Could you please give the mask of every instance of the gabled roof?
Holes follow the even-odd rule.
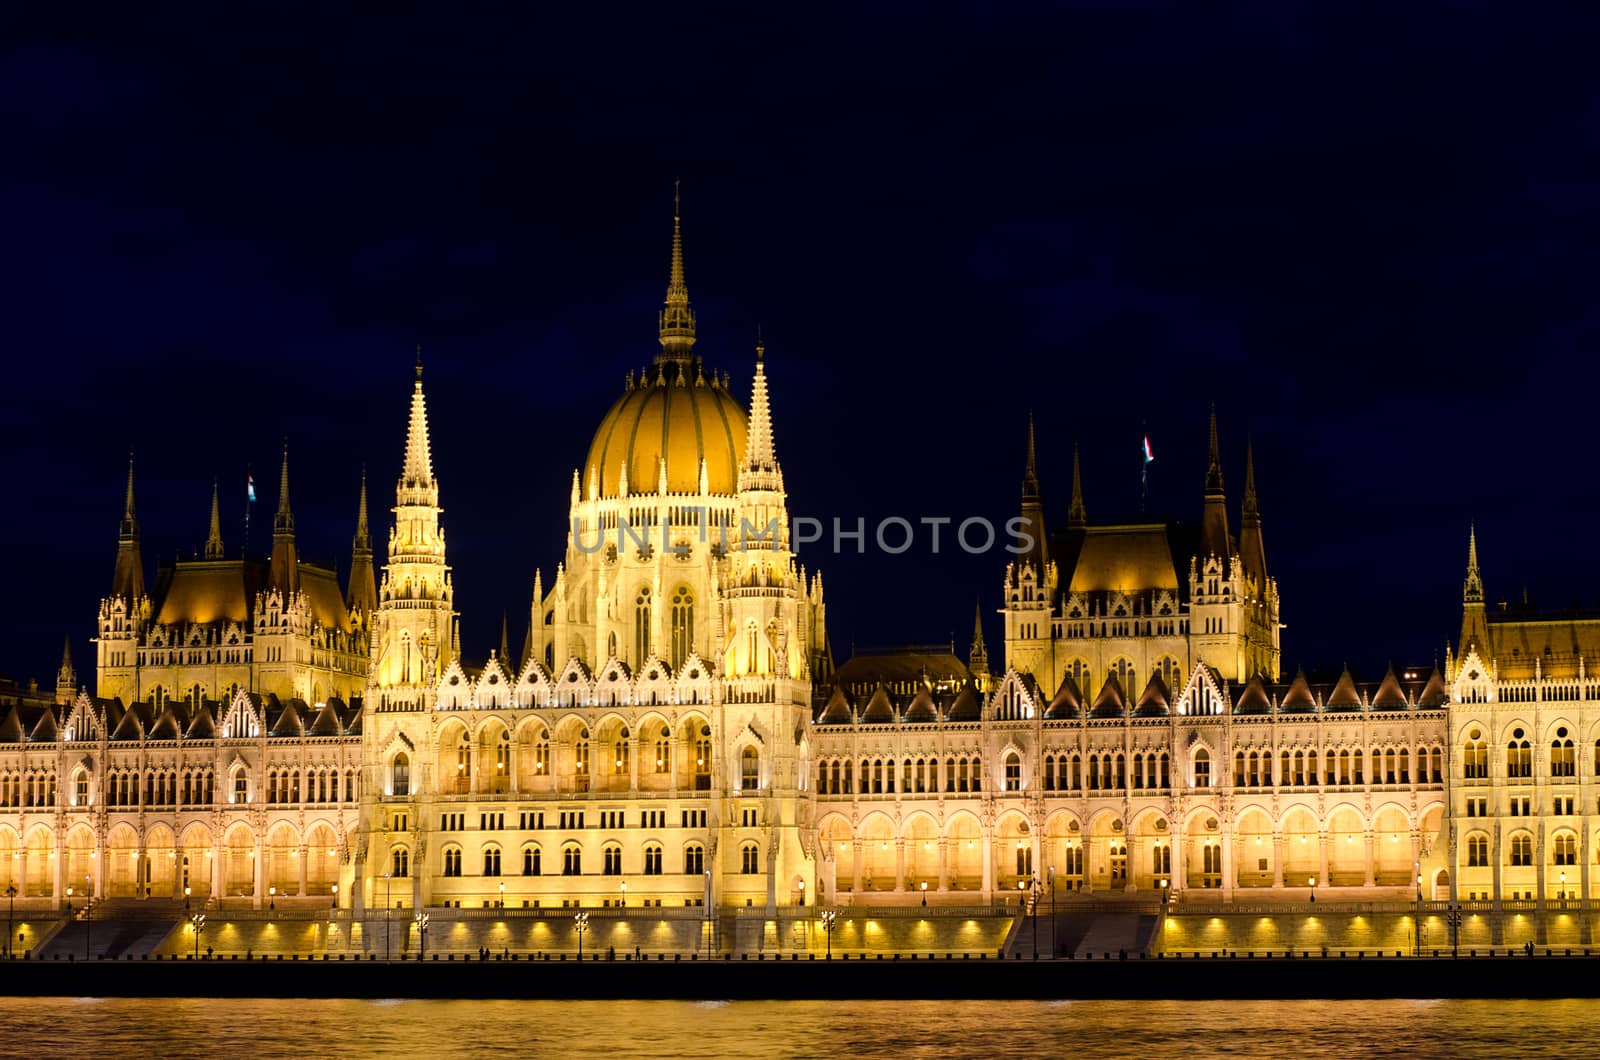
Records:
[[[979,721],[982,715],[982,702],[972,681],[968,680],[950,706],[947,715],[947,721]]]
[[[1298,671],[1290,687],[1281,700],[1280,709],[1287,713],[1315,713],[1317,705],[1308,683],[1304,670]]]
[[[18,708],[14,704],[2,723],[0,721],[0,742],[7,743],[21,743],[25,739]]]
[[[324,704],[313,720],[310,730],[310,735],[317,736],[338,736],[341,732],[341,725],[334,702],[330,702]]]
[[[1082,715],[1082,695],[1070,674],[1064,677],[1054,697],[1046,708],[1045,715],[1046,719],[1075,719]]]
[[[827,725],[848,725],[855,719],[851,702],[846,692],[836,684],[818,719],[818,724]]]
[[[1126,715],[1126,702],[1124,694],[1115,674],[1110,672],[1091,708],[1091,717],[1121,717]]]
[[[1170,714],[1170,692],[1158,672],[1153,672],[1135,708],[1135,715],[1140,716],[1165,716]]]
[[[1251,678],[1235,703],[1233,712],[1238,715],[1246,715],[1267,714],[1271,712],[1271,704],[1262,681],[1259,675]]]
[[[138,711],[134,709],[128,709],[124,713],[112,732],[110,737],[112,741],[139,741],[143,736],[143,728],[140,722]]]
[[[1427,683],[1417,699],[1417,706],[1425,708],[1435,708],[1447,705],[1448,695],[1442,676],[1439,671],[1433,670]]]
[[[1360,710],[1363,705],[1350,671],[1347,666],[1342,673],[1335,687],[1326,700],[1326,709],[1342,711]]]
[[[1392,665],[1376,693],[1371,697],[1371,708],[1388,710],[1405,709],[1410,705]]]
[[[861,720],[863,724],[884,724],[893,723],[896,719],[896,714],[893,706],[881,682],[874,692],[866,708],[862,713]]]
[[[153,740],[175,740],[179,739],[184,728],[173,709],[173,705],[170,701],[149,732],[149,738]]]

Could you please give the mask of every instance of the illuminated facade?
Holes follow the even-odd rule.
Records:
[[[1058,890],[1104,892],[1212,891],[1225,899],[1305,898],[1313,887],[1409,898],[1419,868],[1433,863],[1445,808],[1447,693],[1440,676],[1390,672],[1376,687],[1358,687],[1347,670],[1334,682],[1278,681],[1278,597],[1266,568],[1254,477],[1248,454],[1241,538],[1229,537],[1214,416],[1199,540],[1164,524],[1094,527],[1087,521],[1076,457],[1067,532],[1045,535],[1031,424],[1021,510],[1035,544],[1004,572],[1006,668],[990,691],[980,628],[973,642],[972,671],[961,683],[892,680],[870,687],[836,688],[814,726],[822,882],[827,901],[863,903],[982,901],[1053,879]]]
[[[24,899],[64,903],[81,886],[97,897],[268,903],[300,896],[347,906],[626,906],[979,905],[1050,879],[1061,893],[1209,893],[1225,900],[1303,900],[1312,887],[1360,898],[1548,899],[1588,893],[1600,840],[1584,822],[1600,808],[1600,693],[1584,662],[1600,645],[1600,618],[1487,611],[1472,540],[1460,646],[1441,674],[1393,670],[1377,683],[1280,675],[1279,595],[1267,566],[1250,452],[1237,538],[1231,534],[1215,418],[1197,531],[1170,524],[1090,525],[1076,459],[1066,526],[1047,534],[1031,424],[1020,512],[1033,543],[1002,572],[1003,657],[992,672],[979,621],[967,659],[941,649],[859,655],[833,670],[820,580],[794,554],[760,346],[747,408],[698,356],[676,223],[659,352],[604,416],[570,485],[567,551],[548,581],[536,574],[527,640],[517,660],[503,646],[479,666],[462,658],[420,367],[413,389],[381,581],[374,573],[363,482],[348,585],[297,556],[285,458],[269,560],[227,557],[214,498],[205,554],[144,579],[131,469],[111,594],[100,604],[93,697],[64,658],[54,703],[19,696],[0,719],[0,853]]]

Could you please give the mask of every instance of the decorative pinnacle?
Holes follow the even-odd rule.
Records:
[[[1028,419],[1028,436],[1024,478],[1023,483],[1023,493],[1025,497],[1037,498],[1039,491],[1036,462],[1035,430],[1033,413],[1030,408]]]
[[[134,488],[134,455],[130,450],[125,498],[125,507],[124,514],[119,527],[119,537],[123,539],[137,540],[139,532],[135,509]]]
[[[369,530],[366,469],[363,463],[362,470],[358,504],[358,517],[353,544],[353,552],[357,554],[370,554],[370,534]]]
[[[773,437],[767,381],[764,372],[764,348],[758,335],[757,360],[752,388],[746,456],[744,470],[750,472],[774,472],[778,470]],[[741,473],[740,479],[745,480],[745,474]],[[755,485],[752,479],[748,484]]]
[[[1475,533],[1475,523],[1469,525],[1469,553],[1467,570],[1464,585],[1464,602],[1473,603],[1483,603],[1484,592],[1478,560]]]
[[[420,381],[422,374],[423,367],[422,362],[422,347],[419,342],[416,346],[416,364],[415,369],[417,381]]]
[[[408,488],[429,488],[435,485],[432,473],[425,400],[419,363],[417,377],[415,381],[407,429],[406,451],[403,467],[401,485]]]

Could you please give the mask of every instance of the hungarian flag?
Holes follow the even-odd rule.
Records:
[[[1143,462],[1147,464],[1153,461],[1153,454],[1150,442],[1146,434],[1143,440]]]

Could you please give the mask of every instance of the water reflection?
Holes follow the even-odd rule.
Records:
[[[1596,1033],[1589,1024],[1593,1001],[1016,1002],[580,1002],[333,1000],[148,1000],[57,998],[12,1000],[0,1016],[0,1056],[65,1057],[151,1053],[164,1057],[336,1057],[342,1060],[415,1056],[718,1057],[741,1055],[796,1057],[842,1054],[858,1057],[1032,1056],[1084,1052],[1100,1057],[1144,1057],[1191,1053],[1253,1057],[1292,1054],[1299,1060],[1355,1056],[1521,1057],[1595,1055]]]

